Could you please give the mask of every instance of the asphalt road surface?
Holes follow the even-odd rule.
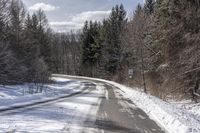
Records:
[[[105,85],[106,91],[106,95],[108,96],[103,97],[100,106],[95,124],[102,132],[109,133],[158,133],[164,133],[164,131],[152,120],[140,109],[135,106],[134,108],[133,108],[129,106],[130,104],[135,105],[130,101],[132,100],[124,99],[123,99],[122,95],[121,98],[117,98],[114,93],[114,89],[118,89],[117,88],[107,85]],[[124,108],[123,104],[124,105],[126,106]]]

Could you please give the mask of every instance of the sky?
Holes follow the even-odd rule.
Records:
[[[71,30],[77,30],[81,28],[86,20],[95,20],[100,21],[108,17],[113,6],[117,4],[123,4],[126,10],[128,15],[131,15],[132,13],[135,9],[137,5],[137,4],[141,3],[142,4],[144,0],[22,0],[29,11],[32,12],[36,11],[40,9],[44,10],[46,14],[52,29],[57,32],[68,32]]]

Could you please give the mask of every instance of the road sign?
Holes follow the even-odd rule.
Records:
[[[133,75],[133,69],[129,69],[128,71],[128,75]]]

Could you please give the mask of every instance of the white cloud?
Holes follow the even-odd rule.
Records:
[[[28,8],[30,9],[28,10],[32,10],[35,11],[41,9],[45,11],[53,11],[57,9],[58,8],[60,8],[49,4],[43,3],[37,3],[32,6]]]
[[[86,20],[91,21],[89,20],[96,21],[102,21],[103,19],[108,17],[111,11],[110,10],[108,11],[89,11],[80,13],[72,17],[69,21],[63,22],[50,22],[51,27],[56,31],[60,32],[62,31],[63,33],[63,31],[67,32],[71,30],[77,30],[83,27],[84,23]]]
[[[83,12],[74,16],[72,19],[73,22],[79,23],[83,23],[87,20],[98,21],[100,21],[107,17],[110,13],[110,11],[86,11],[88,12]]]
[[[77,23],[75,23],[70,21],[68,22],[50,22],[50,24],[54,31],[55,30],[57,32],[67,32],[71,30],[77,30],[82,29],[80,28],[84,25]]]

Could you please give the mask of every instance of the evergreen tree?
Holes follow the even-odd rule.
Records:
[[[121,33],[124,27],[127,22],[126,16],[126,12],[124,9],[123,5],[118,6],[117,4],[115,7],[113,7],[112,11],[108,19],[108,26],[105,27],[107,28],[106,31],[107,31],[106,38],[106,48],[108,61],[106,64],[106,68],[111,75],[115,75],[118,69],[120,69],[121,54],[120,39]]]
[[[154,11],[155,0],[146,0],[145,7],[144,5],[145,11],[147,14],[152,14]]]
[[[88,25],[88,21],[86,21],[83,29],[82,42],[82,64],[83,66],[87,66],[91,69],[95,69],[96,66],[101,55],[101,44],[99,39],[100,37],[99,31],[100,29],[100,24],[99,24],[96,22],[93,23],[91,20]],[[92,70],[92,73],[90,75],[91,77],[93,74],[93,72],[96,70]]]

